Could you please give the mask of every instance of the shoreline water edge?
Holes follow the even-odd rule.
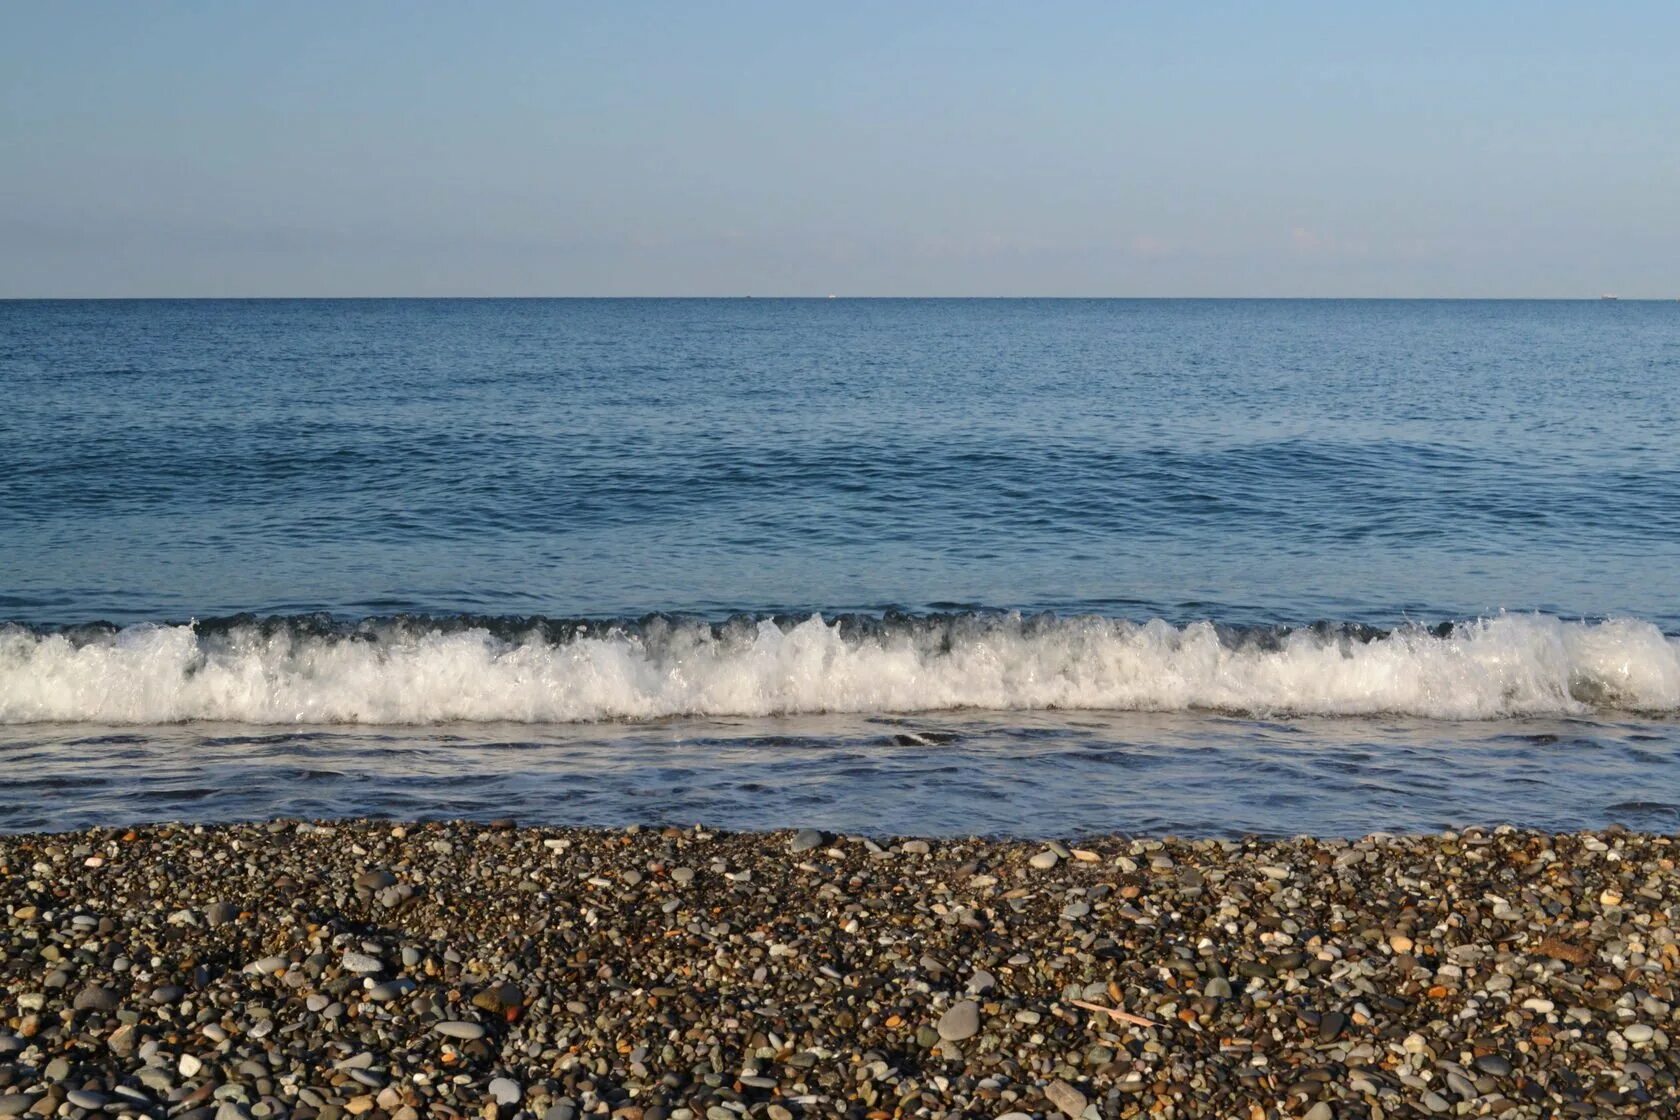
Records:
[[[340,1120],[343,1116],[659,1120],[813,1117],[1305,1117],[1315,1120],[1428,1116],[1655,1116],[1680,1110],[1675,975],[1680,968],[1680,841],[1621,829],[1557,835],[1510,828],[1342,840],[1092,838],[1075,843],[847,836],[819,832],[731,833],[695,828],[559,829],[497,824],[279,821],[231,826],[167,825],[0,837],[0,1117],[168,1116],[180,1120]]]

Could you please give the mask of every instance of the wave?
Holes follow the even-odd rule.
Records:
[[[1457,721],[1606,710],[1680,712],[1680,641],[1639,620],[1569,621],[1542,615],[1507,615],[1437,626],[1263,628],[966,612],[958,615],[740,618],[720,623],[657,616],[621,623],[537,619],[399,618],[343,623],[320,617],[235,618],[197,624],[40,628],[0,625],[0,723],[166,724],[199,720],[265,724],[424,724],[459,721],[558,723],[705,716],[1053,709],[1223,712],[1253,715],[1405,715]]]

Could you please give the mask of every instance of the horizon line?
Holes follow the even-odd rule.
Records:
[[[1571,296],[1287,295],[1041,295],[1027,294],[991,295],[769,294],[747,293],[739,294],[581,294],[451,295],[426,294],[240,295],[52,295],[36,296],[0,295],[0,303],[47,302],[193,302],[410,301],[586,301],[670,301],[693,300],[740,301],[996,301],[1233,302],[1558,302],[1655,303],[1680,302],[1680,296]]]

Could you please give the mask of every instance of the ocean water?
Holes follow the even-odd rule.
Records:
[[[903,832],[1356,832],[1502,822],[1548,827],[1680,828],[1680,304],[1621,302],[809,300],[0,302],[0,829],[285,815],[477,816],[571,823],[648,821]]]

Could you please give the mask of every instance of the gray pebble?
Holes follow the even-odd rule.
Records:
[[[960,1041],[968,1039],[979,1031],[979,1008],[974,1000],[964,1000],[955,1004],[944,1013],[938,1021],[937,1030],[941,1039],[948,1041]]]
[[[1512,1063],[1502,1055],[1496,1054],[1488,1054],[1476,1058],[1474,1064],[1479,1071],[1497,1077],[1509,1076],[1513,1071]]]
[[[789,846],[790,853],[799,853],[812,850],[821,847],[826,841],[825,833],[812,829],[802,829],[797,832],[791,840]]]
[[[90,985],[77,994],[73,1002],[73,1009],[79,1011],[89,1010],[110,1011],[115,1010],[120,1002],[117,993],[110,989],[99,985]]]
[[[1051,1082],[1045,1089],[1045,1094],[1052,1103],[1067,1116],[1075,1120],[1083,1114],[1088,1103],[1085,1094],[1064,1080],[1058,1079]]]

